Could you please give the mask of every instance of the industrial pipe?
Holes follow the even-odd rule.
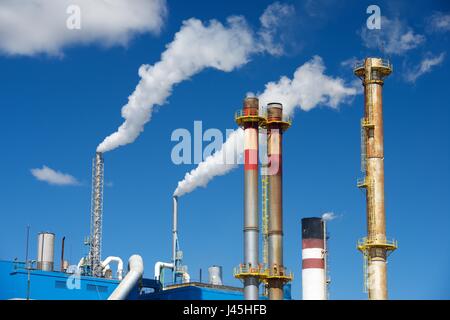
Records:
[[[209,281],[208,282],[213,285],[223,285],[222,276],[222,267],[220,266],[212,266],[208,268]]]
[[[159,281],[162,270],[163,269],[169,269],[173,270],[174,268],[174,264],[172,263],[160,262],[156,262],[154,268],[154,279]]]
[[[302,226],[302,292],[303,300],[327,300],[326,258],[326,248],[325,223],[321,218],[317,218],[304,218],[301,220]]]
[[[190,283],[190,276],[188,272],[186,270],[184,273],[183,271],[182,278],[182,283]]]
[[[267,126],[268,130],[267,139],[267,143],[269,164],[268,168],[269,190],[269,227],[268,231],[269,257],[269,273],[274,276],[268,280],[269,296],[270,300],[283,300],[283,289],[284,281],[280,276],[284,275],[283,254],[283,237],[282,192],[282,144],[283,122],[283,108],[281,103],[270,103],[267,107]]]
[[[178,248],[178,231],[177,227],[178,223],[178,198],[177,196],[173,196],[173,220],[172,241],[172,262],[174,265],[174,269],[173,269],[175,272],[176,263],[177,259],[176,256]]]
[[[60,267],[60,271],[63,272],[64,272],[64,259],[65,243],[65,236],[62,238],[61,251]]]
[[[137,255],[132,255],[129,259],[128,267],[129,271],[125,277],[116,288],[108,298],[108,300],[125,300],[133,288],[135,288],[142,277],[144,270],[144,266],[143,261],[141,256]]]
[[[105,275],[106,270],[110,269],[109,264],[112,262],[117,262],[118,266],[117,267],[117,278],[118,280],[122,280],[123,272],[123,262],[121,258],[120,257],[110,256],[109,255],[101,264],[101,266],[103,270],[103,275]]]
[[[82,257],[79,261],[77,265],[77,273],[81,273],[81,268],[85,263],[85,257]]]
[[[396,244],[388,242],[386,238],[386,225],[384,191],[384,155],[382,101],[382,91],[384,80],[392,71],[392,66],[389,61],[379,58],[366,58],[364,62],[355,67],[354,72],[363,82],[365,99],[364,116],[362,123],[362,168],[366,175],[363,182],[357,186],[366,190],[367,236],[362,243],[357,246],[367,259],[367,287],[369,299],[384,300],[388,298],[387,289],[387,273],[386,266],[388,253],[396,249]]]
[[[259,113],[259,100],[255,97],[246,97],[243,103],[243,108],[240,115],[236,120],[239,125],[243,128],[244,132],[244,231],[244,268],[250,272],[242,278],[244,283],[244,298],[247,300],[257,300],[259,297],[259,286],[260,280],[254,270],[258,270],[259,264],[259,232],[258,199],[258,146],[259,124],[260,120]]]

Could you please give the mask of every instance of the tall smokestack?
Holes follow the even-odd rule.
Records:
[[[386,240],[385,206],[384,199],[384,159],[382,103],[382,89],[384,80],[392,71],[392,66],[389,61],[379,58],[366,58],[364,62],[355,66],[354,73],[363,81],[365,100],[365,106],[364,117],[361,122],[362,128],[362,169],[365,174],[364,181],[358,181],[358,187],[366,189],[367,233],[367,237],[358,243],[358,248],[364,255],[367,265],[367,273],[365,277],[369,299],[383,300],[388,298],[387,287],[386,260],[389,253],[396,249],[396,242]]]
[[[269,164],[268,169],[269,187],[269,227],[268,231],[269,255],[269,278],[267,279],[269,290],[269,300],[283,300],[283,284],[291,280],[285,270],[283,263],[283,227],[282,204],[282,133],[290,126],[289,122],[283,121],[283,108],[281,103],[269,103],[267,107],[267,114],[266,125],[268,130],[267,137],[267,143]]]
[[[303,300],[327,300],[327,287],[326,264],[326,244],[325,221],[321,218],[312,217],[314,218],[304,218],[301,220],[302,226],[302,292]]]
[[[259,116],[259,100],[255,97],[247,97],[244,101],[242,111],[236,115],[236,123],[244,129],[244,264],[240,271],[236,276],[242,278],[244,282],[244,298],[247,300],[257,300],[259,297],[260,270],[259,265],[259,233],[258,200],[258,145],[259,125],[263,118]]]
[[[102,227],[103,205],[104,170],[103,154],[101,152],[97,152],[93,162],[92,185],[91,223],[90,250],[89,257],[92,275],[98,277],[102,276],[101,256],[102,236]]]

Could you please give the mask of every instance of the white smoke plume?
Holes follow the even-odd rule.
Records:
[[[122,109],[122,116],[125,120],[118,130],[106,138],[97,148],[97,152],[106,152],[133,142],[144,129],[144,125],[151,120],[153,108],[157,105],[163,105],[171,94],[173,86],[189,78],[207,68],[214,68],[225,72],[229,72],[247,63],[253,54],[265,52],[273,53],[274,43],[265,38],[263,42],[248,25],[245,19],[240,16],[232,16],[227,19],[227,23],[223,24],[216,20],[212,20],[206,24],[199,20],[194,18],[184,21],[182,26],[161,56],[161,60],[153,65],[142,65],[139,70],[140,81],[135,90],[128,98],[128,102]],[[276,30],[276,10],[272,8],[270,14],[272,18],[270,26]],[[278,19],[282,19],[286,14],[283,10]],[[263,24],[259,32],[263,31],[267,28]],[[279,47],[275,53],[280,54]],[[281,5],[278,10],[285,8]]]
[[[323,214],[322,215],[322,220],[327,222],[335,219],[338,217],[334,212],[327,212]]]
[[[353,96],[361,92],[355,88],[346,85],[344,80],[340,78],[334,78],[324,74],[325,68],[322,58],[316,55],[312,59],[301,66],[296,70],[292,79],[285,76],[281,77],[278,82],[270,82],[266,84],[264,93],[258,95],[260,100],[260,107],[272,102],[279,102],[283,104],[284,113],[288,115],[292,115],[296,107],[306,111],[310,110],[321,105],[336,108],[342,103],[347,102]],[[192,191],[200,186],[204,186],[216,176],[225,174],[238,166],[236,165],[225,165],[221,164],[216,160],[221,158],[230,150],[235,151],[232,146],[239,146],[238,153],[242,158],[243,150],[243,134],[237,134],[223,143],[222,148],[199,164],[197,168],[188,173],[183,180],[179,182],[175,194],[179,196]],[[250,91],[246,96],[255,96]],[[239,128],[236,132],[243,132]],[[260,133],[260,139],[264,136]],[[235,139],[241,139],[237,143]]]
[[[192,191],[198,187],[206,187],[209,181],[213,179],[215,176],[224,175],[233,169],[238,166],[239,161],[238,157],[242,157],[243,143],[243,130],[239,128],[230,134],[220,150],[209,156],[194,169],[187,173],[182,181],[179,182],[173,196],[181,196]]]
[[[295,71],[292,79],[285,76],[281,77],[278,82],[270,82],[265,85],[265,91],[259,95],[260,105],[264,106],[271,102],[278,102],[283,104],[283,113],[290,116],[292,115],[296,107],[306,111],[308,111],[318,106],[327,106],[332,108],[336,108],[342,103],[346,102],[358,93],[358,89],[354,87],[346,85],[344,80],[338,77],[334,78],[325,74],[325,67],[321,56],[314,56],[312,59],[301,66]]]

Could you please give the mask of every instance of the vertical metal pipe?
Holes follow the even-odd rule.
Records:
[[[29,268],[29,264],[28,260],[29,254],[29,237],[30,229],[30,225],[27,225],[27,229],[26,244],[26,254],[25,258],[26,268]]]
[[[269,269],[272,274],[277,275],[284,271],[283,258],[283,227],[282,223],[283,219],[282,212],[282,128],[279,122],[282,121],[282,105],[278,103],[270,103],[267,107],[267,114],[268,132],[267,141],[269,165],[268,171],[269,179],[269,236]],[[279,278],[273,278],[269,280],[269,299],[274,300],[283,300],[283,281]]]
[[[302,292],[303,300],[327,300],[326,268],[326,246],[325,223],[321,218],[317,218],[304,218],[301,220],[302,224]]]
[[[178,237],[177,233],[178,217],[178,198],[177,196],[173,196],[173,220],[172,241],[172,261],[174,265],[173,273],[174,275],[174,279],[173,279],[175,282],[175,273],[177,265],[176,264],[177,260],[176,256],[178,248]]]
[[[258,204],[258,135],[259,131],[258,120],[257,118],[252,121],[246,121],[244,124],[244,264],[250,268],[259,268],[259,227]],[[249,276],[244,278],[244,298],[247,300],[257,300],[259,297],[259,279],[255,276]],[[259,102],[257,98],[251,97],[244,99],[243,115],[250,117],[257,117],[259,112]]]
[[[60,267],[60,271],[63,272],[64,272],[64,258],[65,242],[65,235],[62,239],[61,252]]]

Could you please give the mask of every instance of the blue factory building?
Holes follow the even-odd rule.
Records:
[[[66,273],[57,271],[46,271],[29,268],[22,262],[0,260],[0,300],[17,299],[44,300],[106,300],[116,288],[121,281],[115,279],[99,278]],[[243,300],[243,288],[195,282],[171,285],[163,289],[159,281],[143,278],[137,286],[132,290],[127,298],[129,300]]]

